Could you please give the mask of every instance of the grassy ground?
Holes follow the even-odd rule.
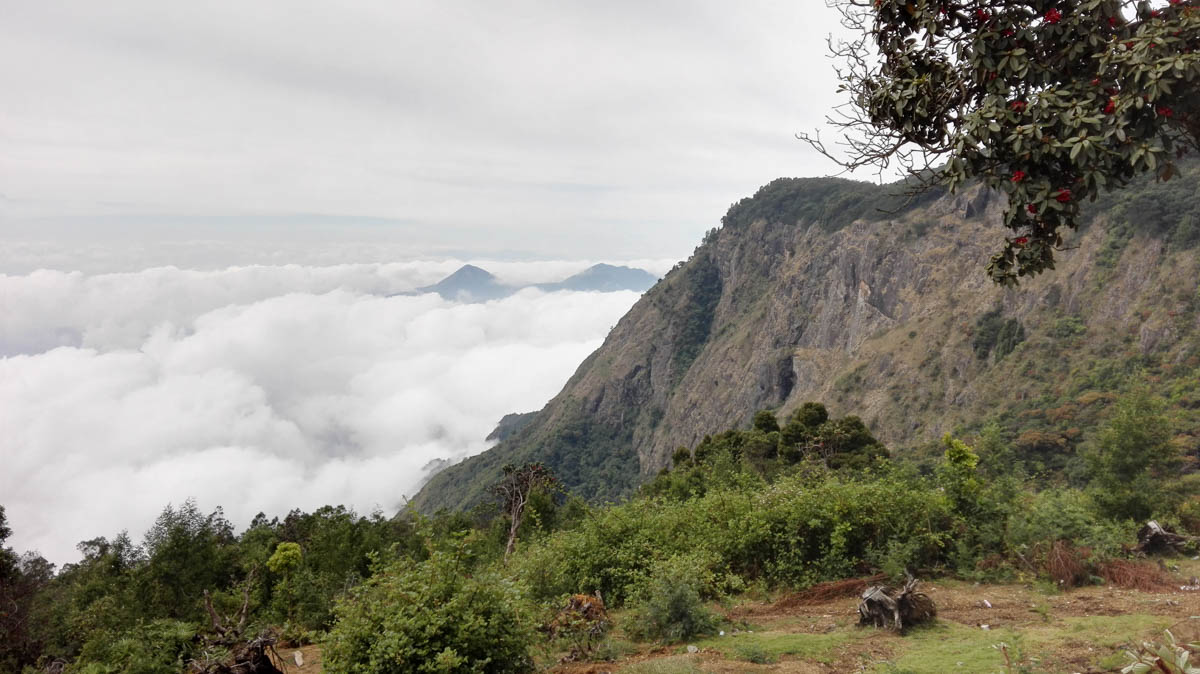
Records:
[[[1127,661],[1122,652],[1148,639],[1160,639],[1167,628],[1182,642],[1200,641],[1200,592],[1168,587],[1149,592],[1105,586],[1088,587],[1059,592],[1048,586],[978,584],[939,580],[922,586],[938,607],[937,623],[901,634],[857,626],[856,596],[809,603],[778,597],[768,601],[744,600],[719,609],[728,618],[724,634],[674,645],[638,644],[625,641],[617,629],[604,646],[612,660],[555,664],[562,653],[546,652],[541,659],[549,671],[561,674],[683,674],[747,672],[905,674],[1060,672],[1118,672]],[[317,674],[322,671],[319,647],[303,647],[304,668],[294,666],[292,649],[281,649],[289,674]],[[1200,561],[1182,560],[1175,575],[1181,586],[1200,574]]]
[[[858,627],[855,596],[801,606],[790,606],[791,602],[745,602],[724,610],[731,620],[726,634],[668,647],[642,645],[615,662],[574,663],[556,666],[552,671],[570,674],[617,672],[636,674],[685,674],[707,672],[860,672],[876,674],[969,672],[1117,672],[1127,661],[1122,652],[1147,639],[1159,639],[1168,627],[1181,640],[1200,640],[1200,592],[1181,591],[1178,587],[1147,592],[1100,586],[1064,591],[1024,585],[979,585],[946,580],[922,586],[939,607],[937,623],[902,634]],[[1179,574],[1181,586],[1193,575],[1200,575],[1200,562],[1185,561]],[[688,644],[699,650],[688,654]]]

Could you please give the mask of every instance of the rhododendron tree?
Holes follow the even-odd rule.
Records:
[[[990,277],[1002,285],[1015,285],[1020,277],[1054,268],[1054,252],[1063,248],[1063,232],[1078,226],[1080,202],[1150,171],[1167,180],[1175,173],[1173,160],[1195,147],[1200,129],[1200,17],[1200,0],[1170,0],[1155,4],[1117,0],[830,0],[856,38],[832,44],[848,101],[830,121],[842,130],[840,148],[828,149],[818,136],[800,136],[850,170],[872,165],[883,171],[896,164],[919,178],[922,185],[936,182],[954,188],[974,179],[1009,196],[1003,223],[1013,232],[987,266]]]

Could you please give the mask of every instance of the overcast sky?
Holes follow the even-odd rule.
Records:
[[[794,138],[794,133],[815,128],[836,98],[836,81],[824,47],[836,17],[818,0],[494,1],[479,0],[316,2],[301,0],[215,2],[0,0],[0,237],[7,241],[136,241],[214,239],[387,242],[429,252],[556,257],[659,257],[686,254],[732,203],[777,176],[828,175],[835,168]]]
[[[778,176],[830,175],[836,168],[794,137],[821,124],[838,88],[824,43],[836,20],[820,0],[527,1],[448,0],[315,3],[307,0],[129,1],[0,0],[0,491],[18,550],[40,550],[56,563],[76,559],[75,542],[128,529],[137,539],[165,504],[193,496],[206,511],[221,504],[239,527],[261,510],[273,515],[335,503],[393,512],[416,489],[430,461],[474,455],[503,413],[540,409],[636,300],[637,293],[522,293],[500,301],[474,305],[395,294],[434,281],[472,260],[513,283],[558,280],[596,261],[625,262],[660,274],[688,254],[731,204]]]

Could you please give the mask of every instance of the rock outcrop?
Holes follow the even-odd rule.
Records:
[[[616,499],[667,465],[676,446],[693,446],[708,434],[748,423],[755,410],[772,407],[784,415],[808,400],[824,401],[835,415],[858,414],[893,451],[919,446],[963,425],[1029,408],[1032,399],[1078,395],[1072,387],[1104,358],[1119,363],[1128,353],[1185,368],[1200,354],[1197,250],[1168,246],[1167,236],[1137,235],[1106,263],[1101,253],[1114,245],[1101,210],[1059,253],[1058,269],[1007,290],[996,286],[983,273],[990,254],[1001,246],[1003,197],[975,188],[947,196],[934,195],[884,216],[861,205],[886,190],[840,180],[779,180],[732,208],[721,229],[710,232],[701,246],[642,297],[556,396],[528,424],[494,448],[436,475],[414,501],[420,509],[461,508],[482,500],[505,462],[545,461],[568,488],[592,500]],[[1000,335],[980,323],[990,311]],[[846,211],[866,214],[847,223]],[[1196,182],[1194,170],[1182,179]]]

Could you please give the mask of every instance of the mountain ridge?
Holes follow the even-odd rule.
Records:
[[[1105,394],[1120,384],[1104,368],[1129,375],[1136,362],[1166,378],[1200,376],[1195,248],[1176,246],[1182,219],[1166,231],[1122,233],[1121,218],[1140,218],[1161,188],[1142,182],[1100,204],[1060,258],[1059,270],[1028,280],[1016,289],[998,288],[982,271],[1002,233],[1002,198],[977,187],[955,194],[933,193],[907,203],[884,188],[828,179],[780,179],[733,206],[687,262],[677,265],[620,320],[600,348],[585,360],[564,387],[525,427],[488,451],[437,474],[413,502],[420,510],[457,509],[482,501],[504,462],[545,461],[573,491],[593,501],[618,499],[668,464],[675,446],[694,446],[707,434],[747,422],[756,409],[771,408],[785,414],[807,400],[825,401],[833,414],[858,413],[885,443],[913,455],[945,433],[1000,418],[1009,434],[1052,470],[1064,469],[1087,434],[1079,426],[1100,408],[1078,402],[1087,393]],[[1197,171],[1192,165],[1184,179],[1185,204],[1196,197]],[[886,215],[870,211],[868,204],[900,204]]]
[[[657,282],[657,277],[642,269],[599,263],[560,281],[521,285],[504,284],[493,274],[475,265],[466,264],[435,284],[420,287],[407,294],[419,294],[434,293],[445,299],[453,301],[481,302],[507,297],[526,288],[535,288],[545,292],[570,291],[593,292],[633,291],[644,292]]]

